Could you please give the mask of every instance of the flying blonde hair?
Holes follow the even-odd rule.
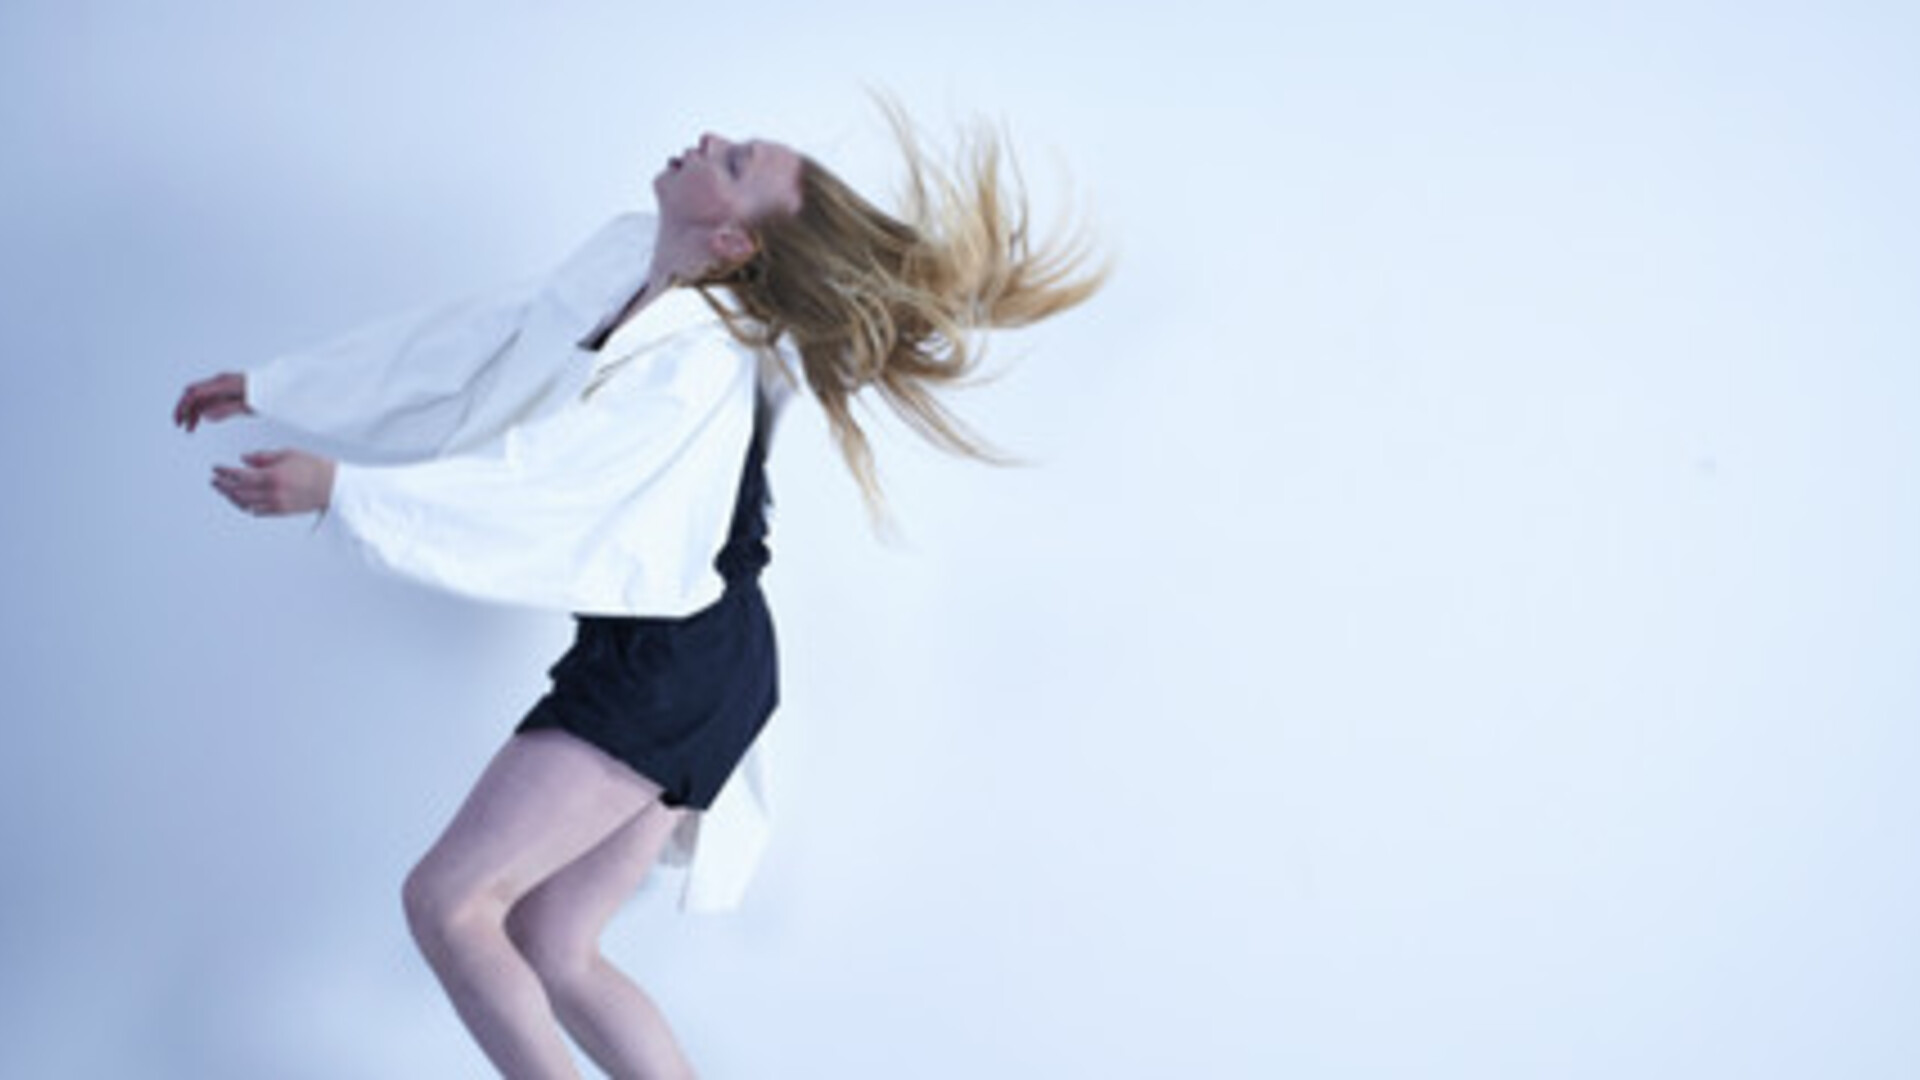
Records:
[[[851,410],[855,395],[870,386],[914,430],[941,449],[991,463],[1010,460],[969,428],[941,399],[939,391],[974,377],[981,353],[978,331],[1025,326],[1082,303],[1100,287],[1111,269],[1105,260],[1091,267],[1093,248],[1084,229],[1032,241],[1026,199],[1011,152],[998,132],[979,126],[965,133],[951,169],[928,158],[903,110],[884,97],[879,102],[903,154],[908,175],[899,215],[882,211],[813,159],[801,159],[799,210],[752,223],[757,250],[745,263],[701,285],[737,338],[771,353],[783,340],[790,345],[876,521],[885,520],[885,507],[869,440]],[[718,287],[731,303],[720,303],[709,290]]]

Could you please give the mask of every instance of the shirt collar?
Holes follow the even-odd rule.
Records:
[[[630,354],[691,330],[708,328],[720,321],[719,316],[697,290],[690,287],[677,287],[649,300],[640,311],[615,330],[599,351],[603,359]]]

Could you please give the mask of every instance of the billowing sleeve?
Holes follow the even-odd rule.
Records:
[[[539,282],[530,279],[453,303],[427,307],[375,322],[317,347],[280,356],[246,373],[246,398],[256,413],[357,450],[416,457],[431,454],[444,443],[463,417],[465,392],[479,374],[513,345],[525,307]]]
[[[664,353],[628,370],[593,395],[522,426],[469,453],[398,465],[337,464],[331,503],[320,523],[378,569],[452,592],[484,600],[579,612],[685,606],[715,578],[710,563],[724,535],[739,462],[751,426],[752,369],[723,347]]]
[[[637,240],[650,235],[650,219],[624,214],[605,223],[549,271],[450,303],[426,306],[367,325],[316,347],[280,355],[246,373],[246,402],[256,413],[337,442],[348,452],[368,452],[403,459],[431,456],[446,449],[454,435],[472,422],[476,395],[531,392],[552,363],[551,357],[521,356],[514,346],[543,297],[584,297],[587,308],[597,308],[608,273],[630,263]],[[495,402],[496,412],[511,413],[520,402]]]

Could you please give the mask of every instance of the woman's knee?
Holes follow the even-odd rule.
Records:
[[[408,925],[415,939],[430,959],[459,947],[463,941],[477,934],[499,933],[506,905],[485,891],[458,883],[439,872],[430,860],[424,860],[411,870],[402,885],[402,903]]]

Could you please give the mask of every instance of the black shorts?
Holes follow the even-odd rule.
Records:
[[[514,730],[564,729],[606,752],[663,788],[663,802],[670,806],[707,810],[775,709],[778,701],[777,661],[771,616],[755,577],[730,583],[721,598],[697,612],[680,618],[578,615],[574,645],[549,669],[552,686]]]

